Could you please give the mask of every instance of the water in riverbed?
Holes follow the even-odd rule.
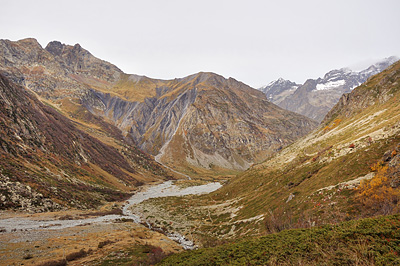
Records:
[[[0,219],[0,230],[4,230],[9,232],[15,230],[22,231],[42,229],[62,229],[87,224],[112,222],[118,219],[131,219],[136,223],[141,223],[140,217],[134,214],[130,209],[130,207],[151,198],[167,197],[172,196],[181,196],[193,194],[205,194],[216,190],[221,187],[221,184],[217,182],[203,185],[184,188],[179,188],[178,186],[174,185],[172,181],[168,181],[158,185],[148,187],[142,191],[135,193],[122,208],[123,215],[108,215],[92,218],[73,220],[52,220],[40,221],[32,219],[28,217],[18,218]],[[190,249],[194,248],[194,244],[192,241],[188,240],[181,235],[176,233],[166,235],[177,242],[178,242],[186,249]]]

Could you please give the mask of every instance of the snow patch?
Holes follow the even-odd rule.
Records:
[[[335,81],[330,81],[326,83],[318,84],[316,86],[316,90],[327,90],[335,88],[341,86],[345,85],[346,81],[344,80],[339,80]]]

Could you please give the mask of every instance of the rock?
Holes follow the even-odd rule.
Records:
[[[286,203],[287,203],[292,200],[295,196],[295,195],[291,193],[286,201]]]

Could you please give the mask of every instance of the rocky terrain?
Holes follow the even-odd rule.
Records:
[[[351,69],[345,68],[330,71],[322,78],[307,80],[304,84],[300,85],[290,81],[281,79],[272,82],[266,86],[260,88],[267,96],[270,101],[285,109],[301,114],[320,122],[331,108],[335,105],[343,93],[349,93],[356,87],[367,81],[368,78],[382,71],[399,59],[395,57],[390,57],[359,71],[352,71]]]
[[[67,205],[82,208],[94,207],[104,201],[110,201],[121,200],[128,196],[129,191],[142,184],[144,180],[159,180],[171,177],[162,167],[134,146],[124,142],[122,135],[118,135],[116,128],[113,134],[120,137],[120,145],[115,144],[120,150],[108,145],[80,130],[68,119],[61,114],[57,110],[42,103],[31,93],[0,75],[0,132],[0,151],[1,189],[0,208],[5,209],[13,208],[29,211],[47,211]]]
[[[48,44],[44,49],[33,39],[26,39],[15,42],[1,40],[0,68],[7,77],[35,92],[42,99],[58,107],[60,111],[82,124],[95,128],[103,128],[102,119],[118,127],[124,136],[136,143],[138,147],[155,156],[161,162],[181,170],[190,169],[188,173],[195,174],[201,169],[207,169],[215,172],[223,169],[246,170],[250,165],[263,159],[307,133],[317,125],[314,121],[281,109],[270,103],[262,93],[232,78],[226,79],[214,73],[199,73],[183,78],[171,80],[157,80],[141,76],[125,74],[114,65],[96,58],[78,44],[71,46],[54,41]],[[88,127],[80,127],[87,131]]]
[[[265,93],[268,99],[269,100],[274,103],[278,105],[286,98],[288,97],[295,92],[297,88],[298,88],[302,85],[301,84],[297,84],[294,82],[289,81],[291,80],[285,80],[281,78],[278,78],[280,79],[271,82],[267,85],[260,88],[258,89],[261,91]]]

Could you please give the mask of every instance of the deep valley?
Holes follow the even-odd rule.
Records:
[[[343,69],[329,72],[323,79],[309,80],[302,85],[280,79],[259,91],[237,80],[209,72],[199,72],[186,77],[164,80],[125,73],[113,64],[97,58],[78,44],[68,45],[53,41],[43,48],[34,38],[17,41],[0,40],[0,265],[7,265],[174,265],[399,265],[400,160],[400,62],[394,57],[357,73]]]

